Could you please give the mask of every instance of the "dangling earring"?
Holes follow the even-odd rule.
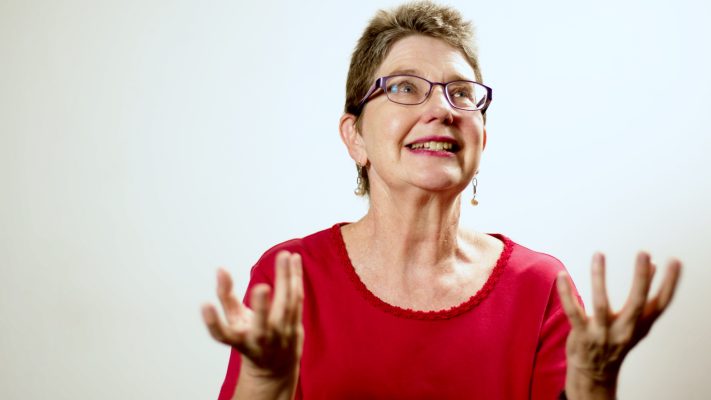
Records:
[[[354,189],[354,194],[358,196],[363,196],[365,193],[365,186],[363,177],[362,173],[363,167],[360,163],[356,163],[358,176],[357,177],[357,185],[355,191]]]
[[[477,186],[478,182],[476,177],[472,179],[473,191],[473,196],[471,200],[471,204],[476,207],[479,203],[477,199],[476,198],[477,190]]]

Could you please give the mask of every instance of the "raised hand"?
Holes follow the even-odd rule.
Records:
[[[202,313],[204,321],[212,337],[218,341],[236,348],[243,356],[243,361],[253,364],[246,366],[264,378],[280,379],[292,374],[298,366],[302,352],[304,333],[302,322],[303,292],[301,258],[299,254],[282,251],[276,255],[274,294],[270,300],[270,286],[266,284],[257,284],[251,289],[250,300],[251,310],[236,298],[232,290],[233,286],[229,273],[223,269],[219,269],[217,275],[217,294],[226,318],[226,323],[221,320],[214,306],[210,304],[203,305]]]
[[[594,255],[592,263],[593,315],[589,317],[573,295],[572,284],[564,272],[560,273],[557,280],[557,287],[564,310],[571,324],[571,331],[566,342],[567,364],[566,391],[569,399],[615,399],[617,380],[622,362],[631,349],[648,334],[653,324],[668,306],[674,294],[680,274],[681,264],[678,260],[669,261],[663,281],[656,295],[649,297],[649,291],[656,268],[651,262],[649,254],[640,251],[637,257],[632,287],[626,303],[620,311],[615,313],[610,308],[605,283],[605,256],[599,253]]]

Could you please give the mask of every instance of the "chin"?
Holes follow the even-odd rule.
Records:
[[[448,179],[440,179],[434,180],[430,179],[430,180],[418,182],[414,185],[424,190],[435,192],[447,192],[454,191],[461,192],[465,188],[468,183],[464,183],[460,180]]]

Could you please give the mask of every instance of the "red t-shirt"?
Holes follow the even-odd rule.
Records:
[[[486,284],[467,301],[448,310],[425,312],[404,309],[387,304],[372,294],[360,280],[351,263],[340,230],[340,224],[303,238],[287,241],[268,250],[252,269],[249,288],[260,282],[274,283],[274,256],[282,249],[302,255],[304,274],[304,303],[303,320],[305,335],[296,399],[535,399],[555,400],[565,386],[565,343],[570,327],[560,303],[555,284],[556,274],[565,268],[555,257],[528,249],[499,234],[491,234],[504,243],[504,248]],[[229,400],[234,393],[240,368],[240,354],[233,348],[219,400]]]

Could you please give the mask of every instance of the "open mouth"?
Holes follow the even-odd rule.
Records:
[[[459,151],[460,147],[456,142],[449,140],[431,140],[429,141],[420,141],[406,145],[406,147],[412,150],[424,150],[428,151],[441,152],[454,153]]]

